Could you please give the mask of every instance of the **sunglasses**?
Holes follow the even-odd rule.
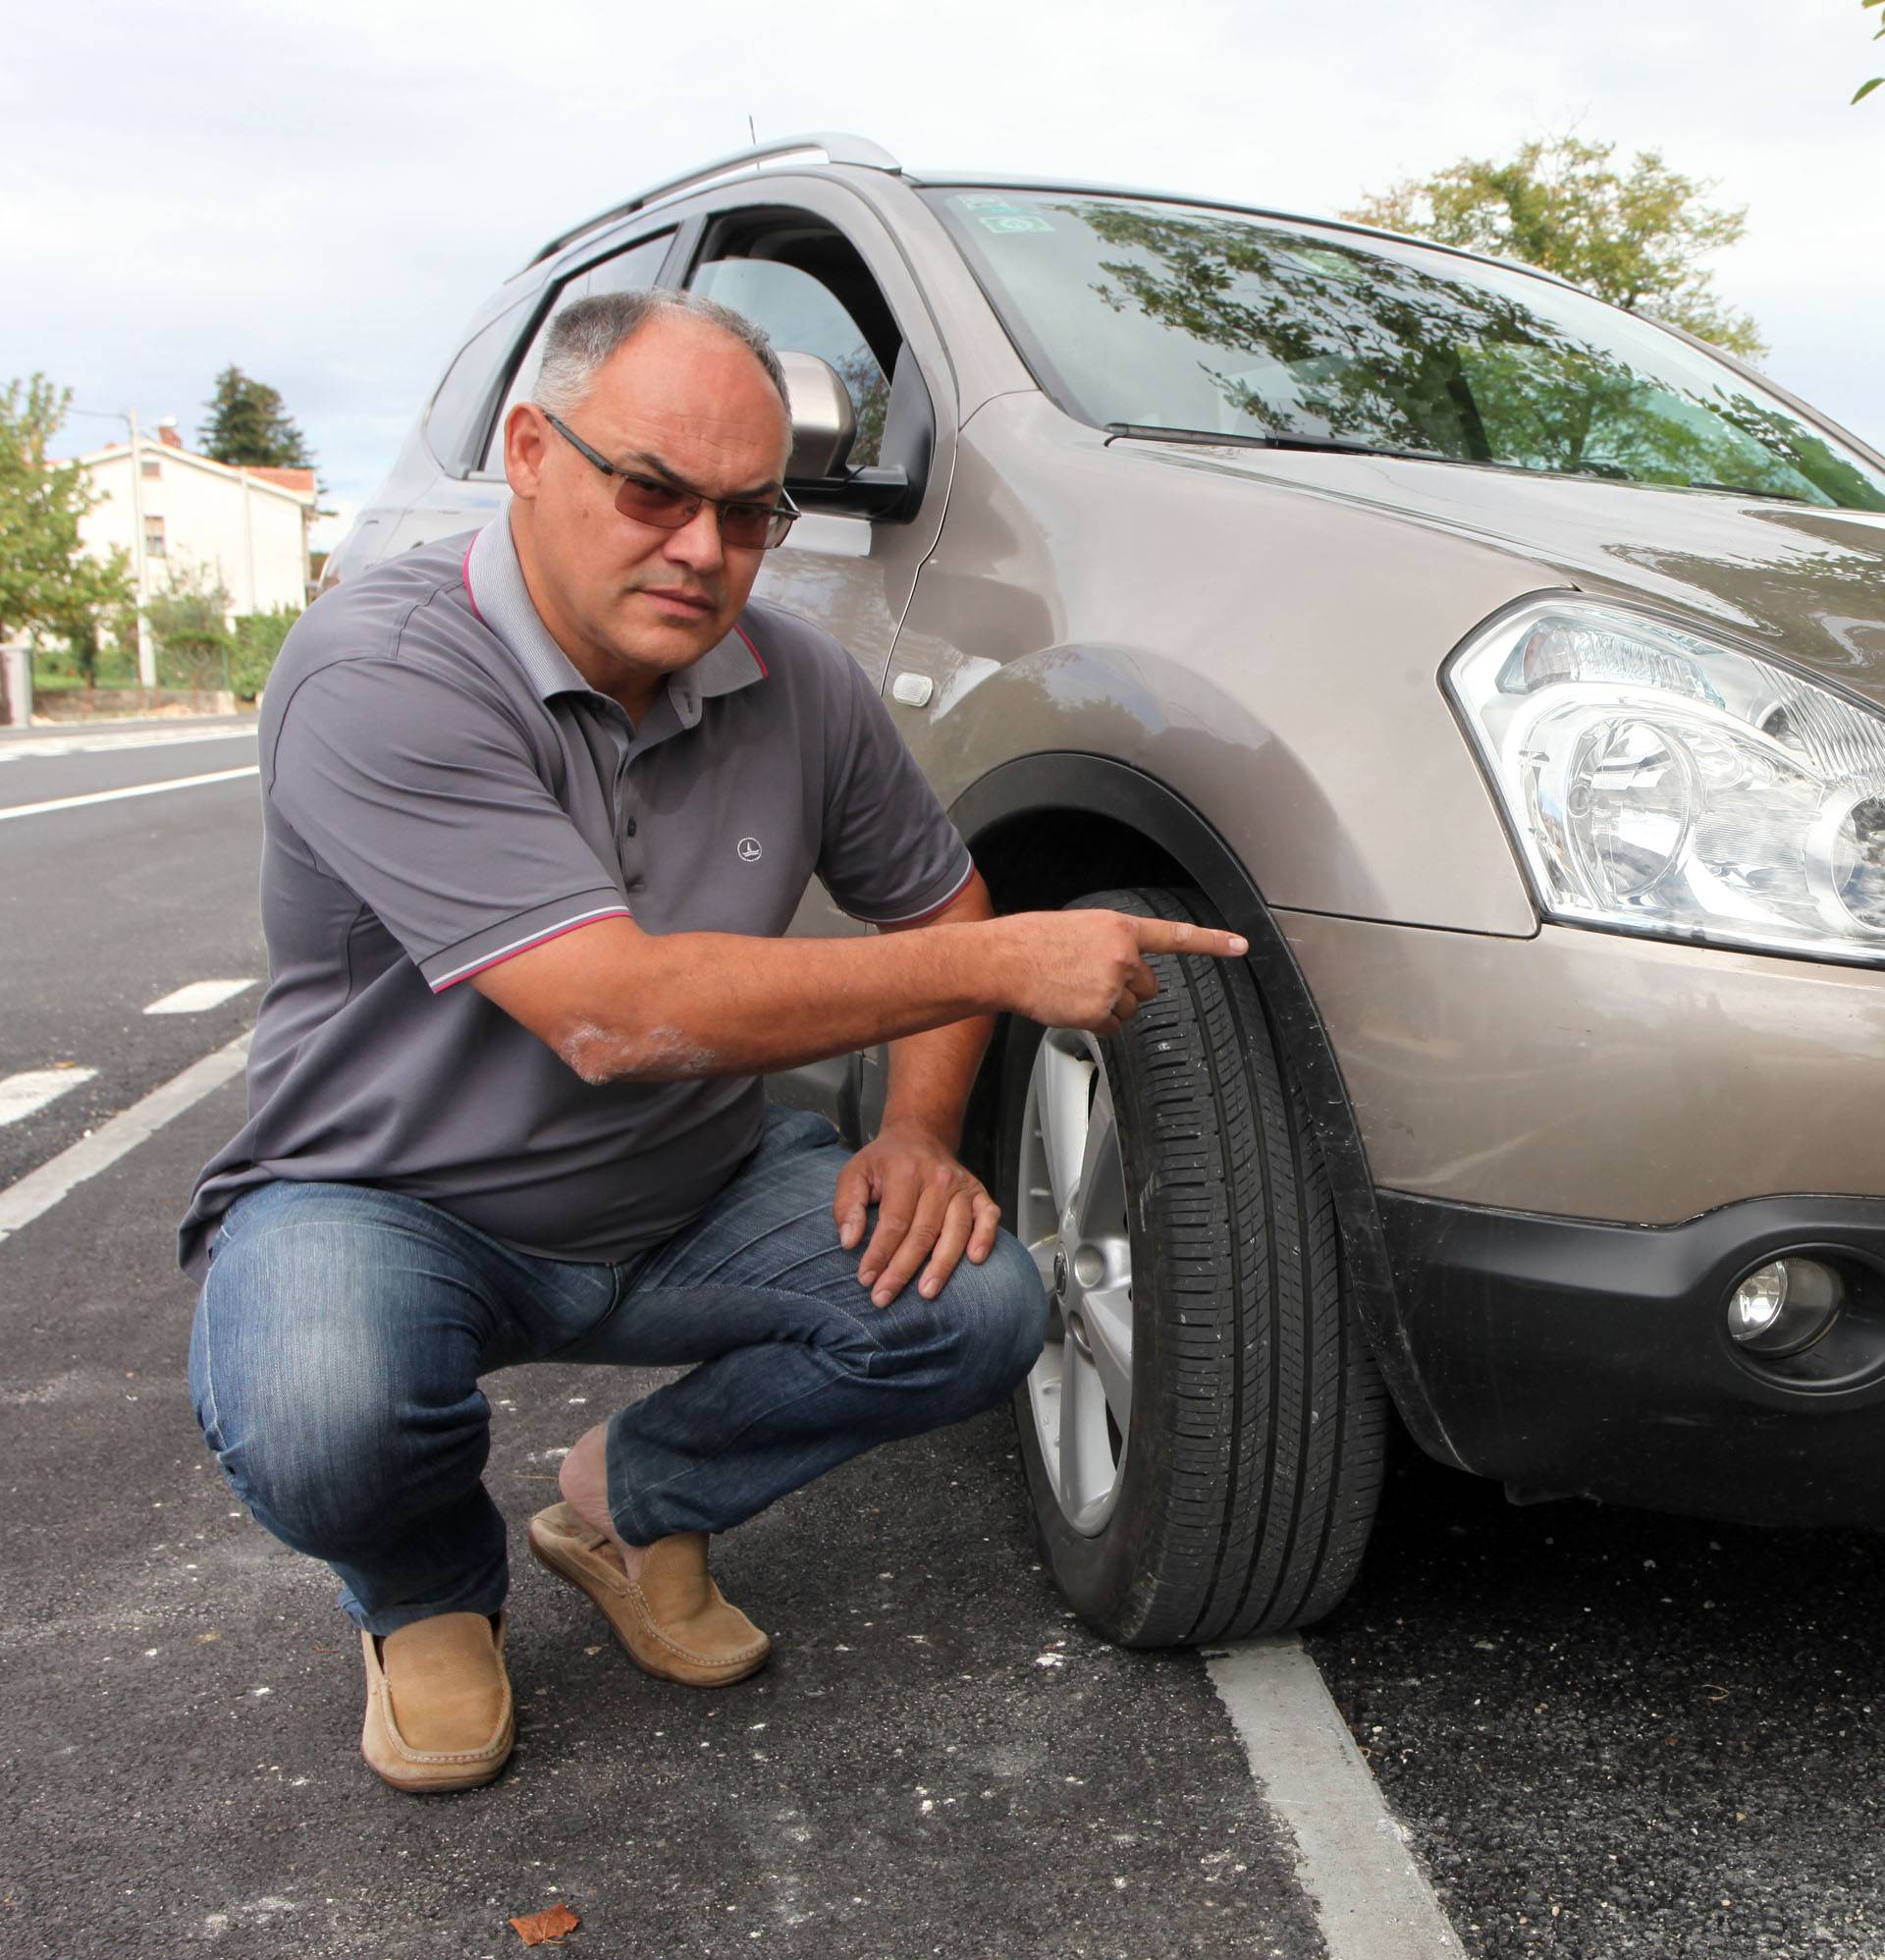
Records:
[[[715,499],[611,463],[550,411],[540,408],[549,424],[602,473],[617,480],[615,507],[622,517],[663,529],[677,530],[690,523],[704,506],[716,507],[721,539],[727,547],[768,550],[782,542],[800,512],[783,491],[779,506],[751,501]]]

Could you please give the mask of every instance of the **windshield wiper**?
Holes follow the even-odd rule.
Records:
[[[1756,488],[1750,486],[1691,479],[1684,486],[1770,500],[1811,505],[1812,500],[1797,494]]]
[[[1105,425],[1108,437],[1191,444],[1288,450],[1326,451],[1358,455],[1447,462],[1471,461],[1437,452],[1373,444],[1342,437],[1283,432],[1255,433],[1209,431],[1177,427],[1113,422]]]
[[[1463,456],[1430,450],[1381,445],[1339,436],[1278,431],[1261,433],[1209,431],[1165,426],[1115,422],[1105,425],[1108,437],[1177,443],[1333,453],[1424,461],[1535,476],[1554,475],[1637,484],[1641,487],[1656,487],[1652,479],[1636,477],[1625,465],[1599,461],[1582,461],[1576,463],[1527,463],[1502,459]],[[1743,486],[1698,482],[1686,487],[1725,490],[1794,502],[1809,501],[1778,492],[1747,489]]]

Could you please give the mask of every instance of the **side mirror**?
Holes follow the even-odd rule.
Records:
[[[846,386],[835,368],[815,354],[782,351],[779,357],[785,376],[790,408],[792,448],[786,470],[787,481],[792,483],[841,477],[856,432],[855,410]]]
[[[857,434],[856,409],[843,380],[832,365],[815,354],[781,351],[779,357],[786,379],[792,429],[792,449],[786,471],[786,487],[800,509],[901,522],[913,517],[921,504],[935,429],[927,396],[907,347],[899,354],[886,411],[881,463],[871,466],[849,466],[848,459]]]

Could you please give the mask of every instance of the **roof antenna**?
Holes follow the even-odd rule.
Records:
[[[749,126],[749,139],[752,146],[757,147],[757,139],[753,117],[749,114],[748,120]]]

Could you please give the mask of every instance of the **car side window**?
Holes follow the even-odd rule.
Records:
[[[810,354],[825,359],[842,378],[850,394],[857,419],[857,436],[848,461],[858,466],[874,465],[879,460],[890,381],[877,351],[853,315],[826,281],[799,267],[771,258],[735,256],[716,259],[698,267],[689,284],[696,293],[725,304],[765,329],[779,351]]]
[[[543,345],[551,323],[560,312],[579,299],[606,294],[645,290],[656,283],[673,236],[671,232],[643,241],[576,272],[560,289],[516,367],[501,411],[490,428],[480,474],[503,476],[504,427],[512,407],[530,397],[541,364]]]
[[[434,455],[452,476],[461,476],[477,459],[486,415],[494,398],[501,392],[505,362],[522,327],[517,306],[512,306],[472,336],[452,362],[425,414],[425,438]]]

